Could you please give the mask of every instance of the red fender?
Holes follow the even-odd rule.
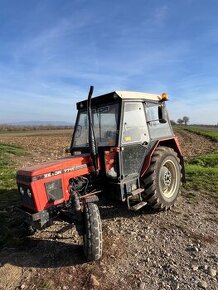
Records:
[[[178,156],[180,159],[181,164],[182,168],[182,181],[185,182],[185,177],[184,162],[182,152],[177,137],[172,137],[174,138],[170,138],[157,141],[145,159],[142,167],[140,176],[143,177],[144,175],[147,171],[150,166],[151,160],[152,157],[157,147],[162,146],[168,147],[173,149],[176,153],[177,151]]]

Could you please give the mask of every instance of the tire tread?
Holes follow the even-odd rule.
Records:
[[[157,190],[155,182],[158,175],[157,169],[158,171],[157,165],[158,161],[167,153],[172,156],[177,160],[180,170],[180,180],[182,176],[180,160],[177,154],[173,149],[168,147],[160,146],[155,151],[153,155],[151,160],[151,164],[143,180],[143,182],[145,190],[145,194],[144,198],[145,198],[147,202],[152,208],[160,210],[167,210],[171,208],[175,202],[171,203],[163,202],[160,198]],[[181,185],[181,180],[180,183]]]
[[[86,258],[88,261],[92,261],[100,259],[102,255],[102,226],[101,219],[98,207],[96,204],[92,203],[87,203],[84,208],[84,218],[85,226],[84,239],[84,251]],[[85,241],[86,238],[86,243]]]

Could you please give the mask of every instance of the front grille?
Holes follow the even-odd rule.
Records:
[[[33,199],[33,196],[31,190],[25,185],[19,185],[19,190],[21,198],[22,204],[22,205],[27,206],[30,208],[34,209],[35,207]],[[31,197],[29,196],[27,192],[29,190],[31,193]],[[23,190],[22,189],[23,194],[21,194],[21,187]]]
[[[54,201],[59,200],[63,198],[62,181],[61,179],[57,179],[55,180],[50,182],[46,182],[45,185],[47,196],[49,203],[54,202]]]

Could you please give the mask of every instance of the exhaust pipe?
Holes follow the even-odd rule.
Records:
[[[88,136],[90,153],[95,171],[95,174],[98,175],[98,150],[97,146],[96,141],[93,124],[92,117],[91,98],[93,93],[94,87],[95,86],[90,86],[90,88],[88,96],[87,106],[88,124]]]

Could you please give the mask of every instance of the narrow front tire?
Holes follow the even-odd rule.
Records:
[[[100,259],[102,255],[102,226],[101,219],[98,207],[96,204],[92,203],[86,203],[84,207],[83,215],[84,221],[83,245],[84,253],[87,260],[88,261],[94,261]]]

